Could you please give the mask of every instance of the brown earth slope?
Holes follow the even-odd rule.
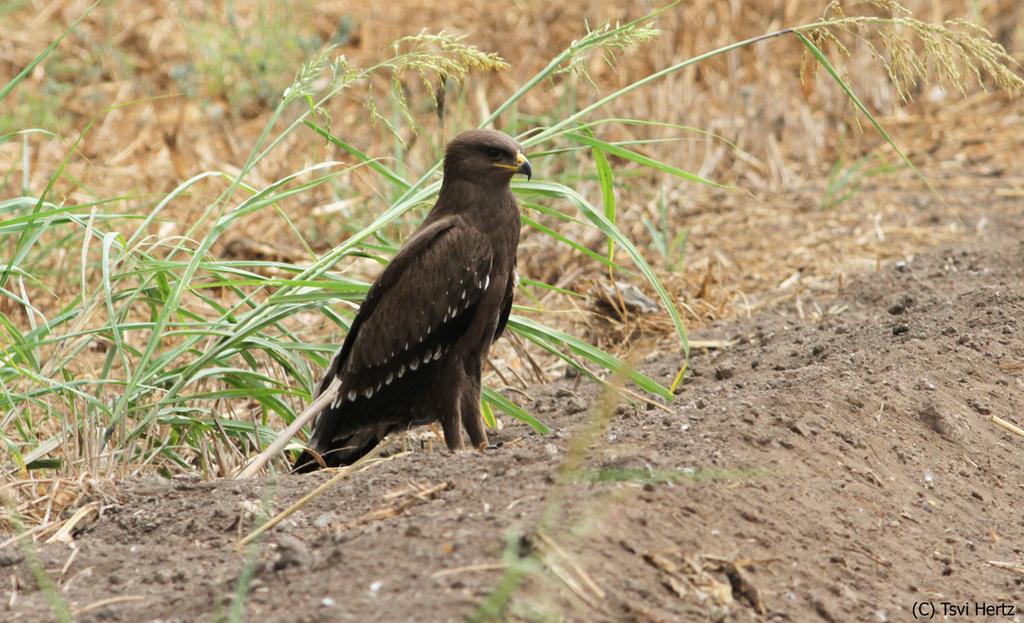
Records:
[[[499,447],[482,455],[420,450],[374,464],[313,501],[266,536],[251,559],[253,576],[244,619],[256,621],[447,621],[468,617],[509,574],[503,569],[521,555],[534,562],[504,612],[519,620],[540,620],[557,612],[567,620],[687,620],[910,621],[915,603],[931,602],[942,616],[942,601],[975,609],[975,603],[1024,607],[1024,519],[1019,502],[1024,484],[1024,440],[991,421],[993,415],[1024,425],[1024,247],[1019,207],[1007,218],[990,221],[978,239],[863,274],[817,315],[782,306],[748,319],[717,324],[696,338],[736,340],[730,349],[694,353],[690,375],[671,411],[622,404],[589,447],[583,467],[566,477],[559,467],[603,404],[597,388],[570,379],[532,391],[533,406],[556,432],[542,437],[513,422],[496,436]],[[268,482],[141,481],[124,483],[73,543],[0,548],[3,599],[0,617],[13,622],[55,619],[30,567],[37,560],[79,621],[215,620],[227,615],[247,558],[234,550],[239,536],[251,530],[262,507],[277,512],[329,477],[320,473]],[[655,353],[642,366],[667,384],[676,370],[679,357]]]

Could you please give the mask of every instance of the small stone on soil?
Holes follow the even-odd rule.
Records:
[[[904,296],[899,302],[893,305],[888,308],[888,313],[892,315],[903,315],[913,304],[913,299],[908,296]]]
[[[4,567],[16,565],[23,561],[24,557],[20,552],[9,550],[0,550],[0,567]]]
[[[942,412],[933,404],[929,403],[922,408],[919,414],[922,421],[930,428],[941,435],[946,436],[950,435],[954,429],[954,422],[950,416]]]
[[[318,528],[324,529],[329,527],[339,521],[339,513],[336,511],[329,511],[319,515],[313,522],[313,525]]]
[[[973,398],[967,399],[967,404],[971,407],[978,413],[982,415],[987,415],[991,414],[991,409],[986,405]]]
[[[574,397],[567,402],[565,406],[565,412],[569,414],[574,414],[586,411],[587,407],[586,403],[580,399]]]
[[[278,538],[277,545],[277,556],[273,563],[273,570],[277,571],[292,566],[302,566],[312,561],[312,553],[308,546],[298,538],[288,534],[283,534]]]
[[[734,376],[735,370],[731,364],[727,363],[723,363],[715,369],[715,378],[718,380],[724,380],[732,378]]]

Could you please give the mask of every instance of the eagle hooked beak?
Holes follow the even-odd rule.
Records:
[[[527,176],[528,180],[532,178],[532,168],[529,162],[523,153],[517,151],[516,156],[516,162],[518,166],[516,172]]]

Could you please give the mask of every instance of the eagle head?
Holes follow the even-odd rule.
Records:
[[[508,135],[497,130],[468,130],[459,134],[447,146],[444,163],[444,178],[461,178],[492,185],[507,185],[515,174],[522,173],[529,179],[532,175],[531,165],[524,155],[521,145]]]

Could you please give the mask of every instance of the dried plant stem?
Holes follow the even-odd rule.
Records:
[[[993,423],[1018,436],[1024,438],[1024,429],[1021,428],[1012,423],[997,416],[993,415],[989,418]]]
[[[1020,575],[1024,576],[1024,564],[1000,561],[985,561],[991,566],[1001,569],[1010,571]]]
[[[336,378],[300,415],[295,418],[290,425],[280,432],[271,444],[262,452],[251,460],[234,478],[239,479],[250,478],[254,476],[275,456],[282,451],[287,444],[302,427],[328,406],[335,396],[341,381]]]
[[[379,455],[382,447],[378,445],[374,450],[367,454],[351,465],[339,468],[333,476],[309,493],[243,538],[238,544],[238,550],[243,548],[264,533],[274,527],[282,521],[352,473],[360,470]]]
[[[63,526],[46,541],[48,543],[58,542],[65,543],[71,543],[73,539],[72,532],[77,525],[89,515],[95,512],[99,512],[100,505],[99,502],[92,502],[81,507],[73,514],[71,518],[64,522]]]
[[[75,610],[71,613],[76,617],[79,617],[90,612],[109,606],[125,603],[144,601],[146,600],[146,595],[123,595],[102,599]]]

